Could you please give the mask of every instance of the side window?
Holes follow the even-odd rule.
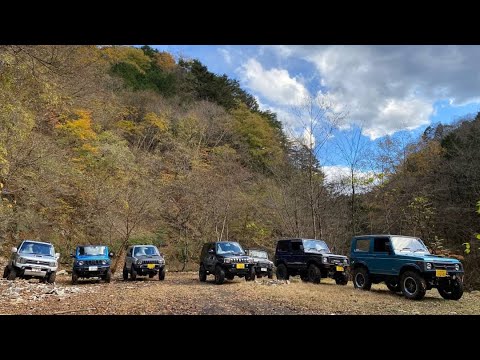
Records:
[[[127,255],[131,257],[132,255],[133,248],[130,248],[128,251]]]
[[[355,252],[369,252],[370,240],[371,239],[360,239],[356,240]]]
[[[291,246],[292,252],[299,252],[303,251],[303,247],[302,242],[298,241],[294,241],[296,242],[291,242]]]
[[[214,251],[215,254],[215,244],[213,243],[214,244],[210,244],[208,248],[209,251],[210,249]]]
[[[385,238],[381,237],[383,238],[374,238],[374,252],[387,252],[386,246],[389,242],[389,238]]]
[[[279,252],[288,252],[289,250],[289,242],[287,241],[280,241],[279,243],[278,241],[277,250]]]

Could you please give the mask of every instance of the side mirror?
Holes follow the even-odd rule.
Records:
[[[210,254],[214,254],[214,249],[209,249],[208,252]]]
[[[113,251],[109,253],[109,257],[111,257],[111,258],[115,256],[114,252]]]
[[[60,257],[60,253],[55,253],[55,258],[58,260]]]
[[[75,258],[75,254],[72,252],[71,254],[70,252],[70,257],[73,258]]]
[[[17,248],[16,247],[12,247],[11,250],[12,253],[16,253],[17,252]]]

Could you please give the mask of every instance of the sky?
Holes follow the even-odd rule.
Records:
[[[388,135],[394,135],[402,132],[417,138],[429,125],[440,122],[446,124],[451,123],[466,115],[475,114],[480,110],[480,67],[478,63],[480,56],[480,46],[414,45],[375,46],[361,45],[304,45],[151,45],[159,50],[167,51],[178,57],[199,59],[210,71],[237,79],[243,88],[256,97],[262,109],[276,112],[285,129],[296,134],[302,134],[302,127],[291,113],[291,109],[306,95],[316,96],[320,93],[328,97],[337,110],[347,111],[348,115],[337,130],[333,132],[332,139],[323,150],[329,153],[324,162],[327,172],[343,171],[346,163],[333,147],[334,138],[356,128],[362,128],[362,139],[370,145]]]

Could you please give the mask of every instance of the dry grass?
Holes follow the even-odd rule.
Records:
[[[267,285],[260,281],[252,283],[237,278],[220,286],[214,284],[211,276],[206,283],[200,283],[195,272],[187,273],[168,273],[165,281],[161,282],[156,279],[143,279],[134,282],[117,279],[110,284],[90,281],[83,282],[76,286],[92,288],[90,292],[75,294],[65,299],[52,298],[32,303],[16,303],[7,298],[0,299],[0,314],[50,314],[75,310],[81,310],[80,314],[480,314],[480,296],[479,292],[467,293],[458,301],[447,301],[440,297],[436,290],[428,291],[424,301],[411,301],[392,293],[383,285],[374,285],[371,292],[357,291],[350,282],[347,286],[338,286],[331,280],[322,280],[322,284],[316,285],[293,279],[290,284],[276,285]],[[58,276],[59,285],[68,286],[70,278],[66,276]]]

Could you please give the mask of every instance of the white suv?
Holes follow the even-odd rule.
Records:
[[[56,273],[58,266],[58,260],[60,256],[58,253],[55,253],[53,245],[49,243],[33,241],[31,240],[24,240],[18,248],[14,247],[12,249],[12,255],[10,260],[4,271],[3,278],[7,278],[9,280],[14,280],[18,277],[27,279],[32,278],[38,278],[49,283],[55,283]]]

